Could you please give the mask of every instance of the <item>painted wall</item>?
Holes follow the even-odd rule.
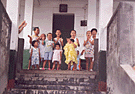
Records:
[[[77,37],[79,38],[81,46],[82,46],[82,45],[84,41],[85,35],[86,30],[87,32],[87,27],[84,27],[80,26],[80,21],[83,20],[84,20],[84,15],[86,20],[87,20],[87,14],[88,16],[87,12],[88,12],[87,7],[86,10],[85,14],[84,11],[83,7],[86,6],[87,2],[87,0],[76,0],[66,1],[62,1],[62,2],[58,0],[44,0],[40,1],[40,6],[38,2],[35,2],[34,5],[33,22],[33,27],[38,27],[36,26],[40,27],[40,34],[44,33],[46,34],[50,32],[52,32],[53,17],[53,13],[63,14],[59,12],[59,4],[63,3],[64,4],[68,4],[68,12],[65,14],[72,13],[75,15],[74,23],[75,21],[74,26],[74,28],[77,32]],[[20,11],[19,22],[21,23],[23,21],[24,17],[24,2],[25,4],[24,0],[22,1],[21,2],[20,7]],[[20,36],[21,38],[23,35],[23,33],[21,33]]]

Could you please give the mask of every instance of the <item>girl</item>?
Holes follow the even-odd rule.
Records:
[[[61,31],[60,30],[56,30],[56,33],[55,33],[57,37],[55,37],[53,41],[54,41],[55,45],[57,42],[60,44],[60,49],[62,50],[63,43],[63,39],[59,36],[61,36]]]
[[[41,57],[40,59],[40,49],[38,48],[38,44],[37,40],[33,40],[35,41],[32,41],[32,44],[33,48],[31,49],[30,60],[32,66],[32,70],[33,68],[34,70],[36,65],[37,69],[39,69],[39,65]]]
[[[93,71],[93,61],[92,60],[94,56],[94,45],[93,47],[94,43],[94,40],[91,40],[91,31],[87,31],[86,36],[87,36],[87,40],[83,42],[85,43],[83,44],[85,47],[85,52],[86,66],[86,70],[88,70],[88,65],[89,59],[90,57],[90,71]]]
[[[45,34],[41,34],[39,42],[39,45],[41,57],[41,62],[43,62],[44,58],[44,53],[45,43],[46,35]]]
[[[65,48],[63,48],[65,52],[64,53],[66,58],[65,63],[68,64],[68,70],[71,70],[71,65],[75,64],[74,65],[74,70],[76,70],[76,64],[78,63],[77,60],[77,52],[75,50],[76,46],[77,48],[77,43],[73,41],[75,40],[68,38],[67,39],[67,44],[63,47]]]
[[[53,55],[52,63],[53,61],[53,66],[52,70],[54,70],[55,66],[55,63],[57,63],[57,70],[59,70],[59,64],[61,63],[62,51],[60,48],[60,44],[58,43],[56,43],[55,46],[55,50],[52,52],[54,52]]]
[[[70,34],[71,36],[70,40],[71,39],[75,39],[74,40],[78,45],[79,48],[80,46],[79,40],[80,39],[76,38],[76,31],[74,30],[72,30]],[[77,52],[77,49],[76,50]]]

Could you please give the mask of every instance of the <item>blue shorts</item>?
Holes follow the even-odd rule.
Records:
[[[44,56],[44,60],[52,60],[52,56],[53,52],[45,52]]]

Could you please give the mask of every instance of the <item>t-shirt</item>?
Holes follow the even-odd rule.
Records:
[[[46,39],[45,44],[46,42],[45,49],[44,48],[45,52],[52,52],[53,50],[53,43],[55,43],[51,40],[47,40]]]

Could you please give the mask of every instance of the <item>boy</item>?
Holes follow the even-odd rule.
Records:
[[[48,68],[49,66],[48,70],[52,70],[50,68],[50,61],[52,60],[52,56],[53,52],[54,42],[52,40],[52,33],[48,33],[47,36],[48,41],[47,39],[46,41],[45,44],[46,42],[45,48],[44,61],[42,70],[46,70],[44,68],[46,64],[47,60],[48,62]]]

